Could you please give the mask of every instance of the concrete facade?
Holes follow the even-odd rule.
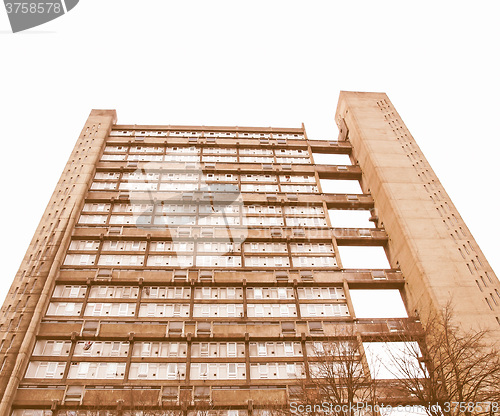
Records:
[[[380,221],[390,237],[387,247],[391,264],[400,268],[404,275],[407,287],[408,311],[418,311],[423,320],[431,308],[435,312],[441,310],[451,301],[457,321],[466,327],[489,329],[498,335],[500,328],[500,311],[497,294],[500,289],[498,280],[460,215],[386,94],[374,93],[341,92],[336,115],[339,126],[347,126],[348,132],[347,137],[353,147],[353,155],[363,172],[362,188],[373,196]]]
[[[0,360],[0,414],[18,416],[89,415],[100,409],[124,415],[147,410],[192,415],[201,407],[230,416],[251,416],[291,401],[298,388],[310,381],[310,367],[316,360],[311,350],[317,343],[336,342],[352,336],[364,342],[395,339],[405,330],[419,327],[419,319],[453,301],[458,319],[465,325],[473,326],[478,322],[499,333],[498,280],[445,192],[385,94],[341,92],[336,118],[340,131],[339,141],[308,139],[305,129],[205,126],[117,125],[115,110],[93,110],[87,120],[2,308]],[[357,318],[350,292],[355,289],[392,289],[400,292],[409,317],[374,319]],[[383,269],[346,269],[339,251],[343,246],[384,247],[391,267]],[[335,210],[361,210],[370,215],[373,226],[349,228],[338,225]],[[323,185],[325,180],[360,182],[363,193],[330,192]],[[349,163],[325,165],[314,162],[316,154],[347,155]],[[389,393],[384,400],[388,403],[404,400]]]

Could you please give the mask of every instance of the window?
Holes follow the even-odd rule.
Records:
[[[118,315],[121,316],[127,316],[128,314],[129,304],[119,304],[119,308]]]
[[[84,321],[83,327],[82,330],[82,335],[85,336],[94,336],[98,334],[100,323],[96,321]]]
[[[245,379],[245,363],[191,363],[191,378],[194,380],[212,379],[210,380],[223,379]]]
[[[70,286],[70,290],[69,297],[78,297],[80,293],[81,287],[79,286]]]
[[[267,354],[267,350],[266,343],[262,342],[261,342],[257,344],[258,346],[258,355],[261,356],[266,356]]]
[[[236,316],[236,305],[232,304],[228,304],[227,307],[227,315],[228,317],[232,317]],[[241,312],[242,314],[244,313],[242,312]]]
[[[295,304],[256,304],[248,303],[247,306],[247,312],[249,317],[257,317],[261,316],[270,317],[281,317],[296,316],[296,309]]]
[[[228,378],[237,378],[237,370],[236,363],[229,363],[228,366]]]
[[[291,376],[295,376],[296,372],[296,368],[295,364],[291,363],[293,364],[286,364],[286,371],[287,375]]]
[[[199,378],[204,379],[208,378],[208,364],[200,364],[199,369]]]
[[[134,347],[132,353],[132,357],[185,357],[187,353],[187,343],[169,342],[148,342],[138,342],[134,343]]]
[[[110,204],[90,204],[88,203],[84,205],[83,211],[96,212],[109,212],[110,208]]]
[[[135,316],[135,304],[111,303],[88,303],[85,312],[85,316],[111,316],[115,317],[122,316]]]
[[[68,285],[66,286],[58,285],[54,288],[54,292],[51,297],[58,298],[83,298],[87,290],[86,286],[72,286]]]
[[[78,368],[77,375],[79,378],[87,376],[90,367],[90,363],[86,362],[85,362],[78,364]]]
[[[196,256],[196,265],[200,267],[212,267],[216,266],[221,267],[237,267],[241,266],[241,256]]]
[[[57,368],[57,363],[55,363],[49,362],[51,363],[47,363],[47,365],[45,375],[46,378],[53,378],[55,375]]]
[[[148,373],[148,364],[146,363],[140,363],[138,369],[137,373],[137,377],[141,378],[142,377],[147,377]]]
[[[73,265],[79,266],[86,265],[93,265],[95,261],[96,256],[94,255],[78,254],[68,254],[65,259],[64,264],[68,266]]]
[[[323,227],[327,226],[325,218],[319,217],[286,217],[286,225],[294,227]]]
[[[82,308],[82,303],[66,302],[51,302],[48,307],[46,315],[49,316],[79,316]]]
[[[118,375],[118,364],[116,363],[107,363],[106,368],[106,378],[116,378]]]
[[[257,305],[248,305],[249,309],[249,316],[252,316],[251,312],[250,314],[251,306],[253,306],[254,311],[254,315],[258,317],[260,316],[264,316],[264,305],[260,304],[255,304]]]
[[[149,342],[144,342],[142,343],[141,356],[150,356],[151,352],[151,343]]]
[[[346,304],[323,304],[316,303],[312,304],[300,304],[301,314],[304,317],[313,317],[317,316],[322,317],[334,317],[349,316],[349,312]]]
[[[171,343],[170,348],[170,356],[177,356],[179,351],[179,343]]]
[[[257,287],[253,288],[247,288],[247,295],[248,299],[294,299],[293,289],[289,287],[285,288],[285,287],[276,288],[276,287]],[[284,276],[284,281],[288,281],[288,276],[286,273]]]
[[[132,379],[145,379],[168,380],[183,380],[185,377],[185,364],[181,363],[131,363],[130,367],[129,378]]]
[[[289,316],[289,309],[288,305],[284,304],[280,304],[279,316],[285,317],[283,316]]]
[[[107,219],[107,215],[81,215],[79,219],[79,224],[105,224]]]
[[[326,287],[303,287],[298,289],[298,293],[299,299],[327,299],[336,300],[345,299],[345,295],[343,289],[339,287],[334,287],[330,288]]]
[[[129,346],[129,342],[111,341],[92,341],[78,341],[75,347],[74,356],[110,357],[118,357],[116,356],[125,357],[128,355]]]
[[[53,348],[52,354],[55,355],[61,355],[61,352],[64,345],[64,342],[55,342]]]
[[[178,317],[182,316],[184,317],[189,316],[189,304],[177,304],[147,303],[141,303],[139,310],[139,317]]]
[[[292,379],[305,377],[304,376],[303,368],[301,364],[293,363],[280,363],[273,362],[267,363],[251,364],[251,378],[254,379]]]
[[[222,357],[244,357],[245,353],[245,348],[244,343],[220,342],[202,342],[200,343],[196,342],[192,344],[192,357]]]
[[[323,330],[322,322],[316,321],[309,321],[308,324],[310,332],[322,332]]]
[[[212,297],[212,288],[206,287],[204,287],[200,290],[202,290],[202,295],[201,293],[202,298],[207,299]],[[216,295],[213,297],[217,297]]]
[[[322,207],[320,206],[313,206],[307,205],[309,206],[289,206],[285,207],[285,214],[300,215],[324,215],[324,211]]]
[[[228,343],[227,346],[227,356],[230,357],[235,357],[237,354],[237,350],[236,345],[238,344],[234,343]]]
[[[179,335],[183,333],[183,322],[170,322],[169,325],[169,333],[173,335],[178,334],[180,334]]]
[[[62,362],[51,362],[31,361],[28,366],[25,377],[28,378],[50,378],[59,379],[63,376],[66,363]]]
[[[178,398],[178,387],[172,387],[164,386],[162,390],[162,400],[171,400],[176,401]]]
[[[209,344],[207,343],[201,343],[200,346],[200,356],[208,356],[209,354]]]
[[[268,364],[260,364],[259,367],[259,378],[264,379],[264,378],[268,378],[268,374],[269,370],[268,368]]]
[[[249,345],[249,352],[251,357],[289,357],[293,356],[302,357],[302,350],[300,342],[294,342],[290,341],[288,342],[251,342]]]
[[[76,386],[69,386],[67,387],[64,399],[65,404],[66,403],[73,403],[79,405],[83,396],[84,391],[84,387],[82,386],[78,386],[74,385]]]
[[[144,261],[144,256],[134,255],[103,255],[99,259],[98,265],[113,265],[117,266],[119,265],[124,266],[128,266],[143,265]]]
[[[289,267],[289,257],[269,256],[248,256],[245,260],[252,265],[258,267]]]
[[[71,341],[60,341],[42,340],[38,340],[35,345],[33,353],[34,356],[38,355],[47,356],[68,356],[70,351],[71,345]]]
[[[195,304],[193,311],[193,317],[238,317],[243,316],[243,304]]]
[[[154,267],[169,266],[173,266],[188,267],[193,265],[193,256],[163,256],[149,255],[147,265]]]
[[[285,333],[295,333],[295,322],[286,321],[281,323],[282,332]]]
[[[209,322],[198,322],[197,329],[197,334],[200,335],[207,335],[211,334],[211,323]]]
[[[320,354],[324,352],[324,346],[322,342],[314,342],[313,345],[314,350]]]
[[[179,366],[175,363],[170,363],[168,364],[167,365],[167,379],[172,380],[180,378],[180,375],[177,367]]]

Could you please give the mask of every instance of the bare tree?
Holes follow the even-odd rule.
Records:
[[[441,313],[430,316],[421,334],[407,334],[402,336],[399,344],[404,346],[397,349],[387,348],[388,362],[383,365],[399,380],[400,389],[416,398],[430,416],[489,415],[499,411],[498,405],[500,400],[500,354],[491,343],[490,332],[483,330],[466,330],[458,326],[454,320],[452,308],[450,302]]]
[[[341,339],[320,343],[315,343],[314,356],[309,359],[310,383],[303,388],[304,393],[301,401],[308,407],[304,408],[311,414],[320,414],[326,412],[334,415],[345,416],[353,416],[358,403],[369,404],[376,404],[376,383],[371,377],[366,362],[363,345],[360,337],[351,334]],[[319,409],[317,404],[327,404],[328,409]]]

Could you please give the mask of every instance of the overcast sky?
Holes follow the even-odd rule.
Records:
[[[0,206],[3,222],[0,252],[2,268],[0,298],[7,292],[52,192],[91,108],[115,108],[121,124],[186,124],[299,127],[304,121],[309,137],[335,139],[338,132],[333,118],[340,90],[385,91],[424,152],[494,269],[500,270],[498,205],[499,201],[497,155],[500,148],[497,125],[500,97],[498,47],[500,32],[497,2],[305,1],[251,1],[84,0],[67,15],[25,33],[11,34],[6,13],[0,8],[0,115],[4,174],[0,178],[3,196]]]

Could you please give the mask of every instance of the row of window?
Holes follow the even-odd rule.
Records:
[[[212,327],[224,326],[233,325],[238,328],[239,333],[246,326],[255,326],[268,325],[271,327],[280,327],[282,335],[296,335],[296,324],[293,320],[279,321],[275,320],[267,321],[244,320],[240,321],[231,318],[229,321],[216,321],[212,322],[204,320],[196,322],[196,335],[212,335]],[[163,325],[167,331],[168,336],[176,337],[184,335],[184,325],[185,321],[178,320],[172,321],[161,321],[155,320],[154,323]],[[100,330],[101,322],[105,323],[108,321],[94,320],[84,320],[81,332],[83,336],[97,336]],[[323,322],[318,320],[309,320],[307,323],[310,334],[323,334]],[[53,324],[56,323],[65,323],[69,321],[65,320],[61,320],[51,319],[42,321]],[[346,316],[348,316],[348,311],[346,305],[341,305],[341,310],[346,310]],[[127,323],[121,319],[117,322],[112,320],[112,324]],[[146,321],[143,323],[152,323]]]
[[[169,155],[174,154],[199,154],[203,152],[203,154],[230,154],[235,155],[239,153],[241,155],[256,155],[299,156],[309,156],[308,149],[277,149],[258,147],[260,148],[245,148],[215,147],[203,147],[187,146],[175,147],[153,146],[136,146],[114,145],[109,145],[105,147],[104,153],[160,153]]]
[[[271,157],[267,156],[232,156],[210,155],[203,155],[167,154],[166,155],[160,154],[155,155],[151,154],[108,154],[104,153],[101,158],[101,161],[123,161],[136,162],[140,161],[153,162],[166,162],[170,163],[175,162],[191,163],[200,162],[241,163],[270,163],[293,164],[311,164],[310,156],[304,157],[280,156]]]
[[[242,257],[222,255],[200,256],[172,255],[155,255],[149,254],[146,264],[149,267],[190,267],[195,264],[198,267],[238,267],[242,266]],[[134,266],[138,267],[144,265],[144,256],[136,255],[112,255],[102,254],[97,263],[100,266]],[[245,267],[290,267],[289,257],[281,256],[245,256]],[[303,256],[299,257],[292,257],[292,263],[293,267],[337,267],[337,263],[335,257],[331,256]],[[95,265],[96,255],[82,254],[68,254],[65,259],[64,266],[84,266]]]
[[[126,362],[71,362],[67,377],[69,379],[124,379],[126,370]],[[184,380],[186,376],[186,363],[139,363],[131,362],[128,377],[132,380],[146,379],[151,380]],[[190,380],[207,380],[246,379],[246,363],[190,363]],[[293,379],[306,377],[302,363],[291,363],[271,362],[269,363],[258,363],[250,365],[250,379]],[[66,362],[31,361],[26,372],[25,379],[59,379],[63,378],[66,366]]]
[[[175,147],[153,146],[136,146],[114,145],[107,145],[104,150],[105,153],[120,154],[120,153],[139,154],[164,154],[167,156],[174,156],[188,154],[192,154],[197,155],[201,154],[206,155],[248,155],[252,156],[256,155],[273,156],[296,156],[309,157],[308,149],[300,149],[282,148],[278,149],[266,148],[245,148],[215,147],[205,147],[185,146]]]
[[[142,289],[142,298],[149,299],[189,299],[191,296],[191,287],[179,287],[181,286],[169,287],[147,286]],[[139,291],[139,287],[125,286],[103,286],[92,286],[90,289],[89,298],[103,298],[118,299],[129,298],[133,299],[138,297]],[[194,290],[194,299],[243,299],[243,288],[239,287],[196,287]],[[290,287],[246,287],[246,293],[247,299],[295,299],[294,290]],[[298,299],[315,299],[336,300],[345,299],[345,295],[343,289],[339,287],[297,287]],[[79,285],[57,285],[54,290],[52,298],[84,298],[87,293],[87,286]]]
[[[142,303],[139,307],[139,317],[190,317],[190,304],[174,303]],[[83,316],[116,317],[133,317],[136,313],[136,303],[95,303],[91,302],[86,305]],[[244,317],[244,303],[216,304],[206,304],[194,304],[192,317],[198,318],[207,317]],[[292,303],[271,304],[253,303],[247,303],[247,317],[293,317],[297,316],[296,304]],[[310,303],[308,304],[300,304],[300,312],[302,317],[340,317],[349,315],[347,304],[319,303]],[[71,302],[51,302],[46,312],[46,316],[80,316],[83,308],[83,303]]]
[[[326,227],[327,223],[325,217],[286,217],[284,222],[283,217],[279,216],[271,217],[259,217],[255,216],[243,217],[240,223],[240,217],[236,216],[216,215],[207,216],[163,215],[154,215],[153,224],[160,225],[189,226],[199,225],[220,226],[238,225],[247,226],[282,226],[284,225],[292,227]],[[143,214],[139,216],[133,215],[110,215],[109,225],[128,225],[139,226],[153,223],[150,214]],[[108,215],[96,215],[82,214],[79,219],[78,224],[85,225],[107,225]]]
[[[146,130],[141,131],[139,130],[112,130],[109,135],[111,137],[118,137],[122,136],[129,137],[164,137],[168,136],[173,137],[201,137],[202,135],[207,138],[215,137],[224,138],[233,138],[237,137],[248,138],[257,138],[261,139],[272,138],[280,140],[287,139],[303,139],[304,135],[301,133],[279,133],[275,132],[271,133],[249,132],[203,131],[176,131],[164,130],[160,131]]]
[[[149,252],[190,252],[194,251],[195,243],[184,241],[151,241],[149,248]],[[145,251],[147,246],[147,241],[129,240],[104,240],[102,247],[102,251]],[[251,242],[243,244],[244,251],[254,253],[266,252],[275,253],[288,253],[288,246],[286,243],[268,242]],[[290,247],[291,253],[334,253],[332,244],[326,243],[299,243],[291,242]],[[196,250],[206,252],[237,252],[241,251],[241,243],[219,242],[211,242],[198,242],[196,245]],[[100,240],[73,240],[70,244],[69,251],[97,251],[100,244]]]
[[[198,217],[194,216],[173,215],[162,215],[160,216],[156,215],[153,220],[154,224],[163,225],[185,225],[189,226],[194,225],[216,225],[221,226],[236,225],[240,225],[240,218],[236,216],[217,215],[211,214],[212,215]],[[129,216],[111,216],[110,223],[123,224],[129,224],[128,220],[135,220]],[[124,223],[120,223],[120,221],[124,221]]]
[[[180,191],[195,191],[199,190],[215,192],[279,192],[302,193],[318,193],[318,187],[314,185],[288,184],[277,185],[273,184],[241,184],[241,186],[234,184],[210,183],[203,183],[199,184],[195,182],[190,183],[172,182],[153,183],[141,182],[93,182],[90,189],[94,191],[102,190],[109,191],[119,190],[124,191]]]
[[[153,223],[157,225],[191,226],[196,225],[221,226],[236,226],[240,225],[247,226],[262,226],[266,227],[273,226],[284,226],[284,221],[282,217],[245,217],[240,221],[240,217],[222,216],[218,216],[212,215],[207,217],[185,216],[178,215],[174,216],[169,216],[165,215],[161,216],[154,216]],[[152,219],[150,215],[133,216],[115,215],[111,215],[109,222],[110,225],[126,226],[131,225],[135,226],[148,225],[152,225]],[[84,225],[107,225],[107,216],[103,215],[80,215],[79,224]],[[306,222],[312,226],[326,226],[326,220],[322,219],[312,220],[304,219],[301,221],[296,221],[289,219],[287,223]]]
[[[152,213],[153,209],[158,213],[196,213],[196,212],[213,214],[215,213],[236,214],[241,212],[245,214],[282,214],[283,212],[288,215],[324,215],[324,211],[322,206],[314,206],[310,205],[302,206],[285,206],[283,211],[280,206],[266,205],[244,205],[234,204],[225,204],[209,203],[196,205],[194,204],[167,204],[163,205],[159,204],[155,206],[151,203],[137,204],[115,203],[111,210],[111,204],[107,203],[85,203],[83,210],[85,212],[101,212],[126,213],[137,213],[139,214]]]
[[[210,173],[178,173],[176,172],[162,173],[151,171],[142,171],[126,172],[122,173],[121,180],[133,182],[137,181],[148,182],[157,182],[172,183],[176,182],[189,183],[201,181],[202,183],[209,182],[237,182],[239,179],[242,183],[253,182],[277,183],[279,178],[280,183],[285,184],[316,184],[316,179],[314,175],[282,175],[260,174],[236,174],[228,173],[224,174]],[[120,173],[116,172],[96,172],[94,179],[99,180],[116,181],[120,179]]]
[[[128,357],[131,344],[127,341],[88,341],[76,341],[73,356],[76,357]],[[188,350],[187,342],[179,342],[137,341],[133,343],[132,357],[159,357],[163,358],[174,357],[186,357]],[[245,356],[245,344],[241,342],[192,342],[191,347],[191,358],[215,357],[229,357],[240,358]],[[270,341],[266,342],[249,342],[249,357],[303,357],[302,346],[300,342],[291,341],[277,342]],[[49,340],[37,340],[32,356],[70,356],[72,341]],[[319,341],[307,341],[305,345],[308,357],[321,356],[322,352],[331,347],[331,343]],[[343,351],[339,346],[335,351]]]
[[[195,243],[186,241],[152,241],[149,246],[149,252],[193,252],[195,247]],[[145,251],[147,246],[147,242],[135,240],[105,240],[102,245],[102,251]],[[286,243],[268,242],[252,242],[243,244],[244,251],[247,253],[288,253],[288,246]],[[211,242],[200,242],[196,243],[196,250],[199,252],[215,252],[224,253],[241,251],[241,244],[228,242]],[[324,243],[297,243],[291,242],[290,247],[291,253],[306,253],[310,254],[317,253],[334,253],[332,244]],[[98,251],[100,244],[100,240],[73,240],[70,244],[69,251]]]

